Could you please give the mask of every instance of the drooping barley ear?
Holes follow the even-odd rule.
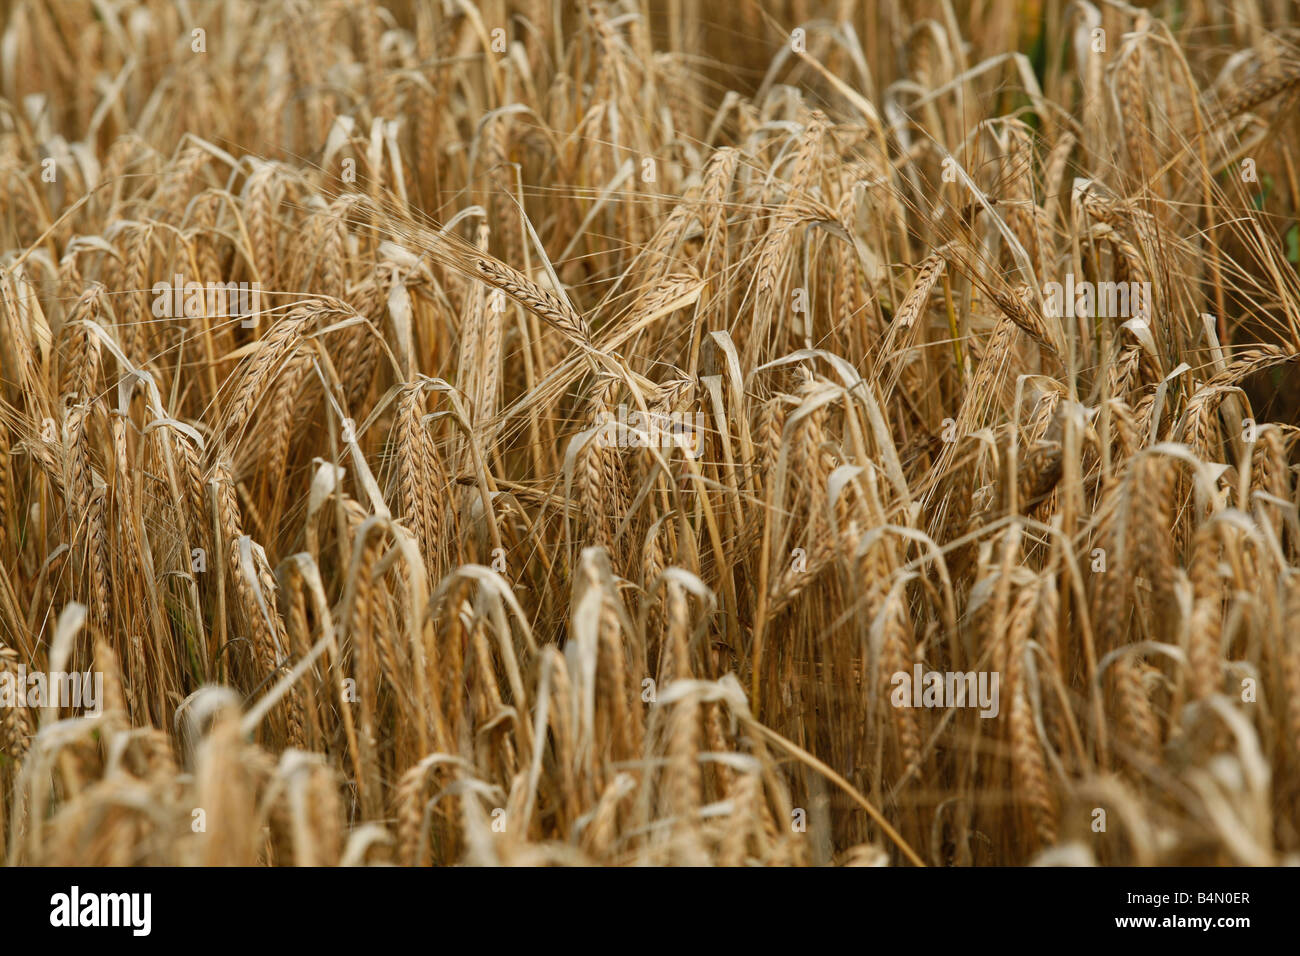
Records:
[[[850,525],[841,530],[837,536],[826,531],[815,536],[812,541],[813,548],[807,553],[803,562],[790,564],[771,586],[769,593],[768,615],[773,617],[790,607],[838,560],[851,553],[859,538],[856,526]]]
[[[302,92],[299,97],[303,131],[308,145],[313,148],[321,142],[330,120],[329,105],[321,92],[322,82],[318,53],[326,41],[318,12],[311,5],[302,5],[292,10],[291,16],[285,18],[285,32],[289,51],[294,87]]]
[[[302,860],[303,865],[313,864],[331,866],[338,864],[343,845],[343,822],[345,818],[337,780],[337,772],[326,764],[323,758],[313,756],[311,763],[311,772],[301,797],[294,800],[295,808],[305,804],[306,812],[298,830],[304,837],[309,836],[315,852],[311,860]],[[300,839],[300,844],[307,841]]]
[[[629,267],[628,274],[637,276],[636,281],[628,283],[631,288],[653,289],[674,271],[689,269],[689,264],[683,260],[681,246],[697,217],[703,217],[705,213],[696,209],[695,194],[698,190],[693,190],[676,205],[637,254],[633,264]]]
[[[775,396],[762,405],[761,414],[756,426],[755,443],[759,451],[758,485],[760,496],[774,471],[782,444],[782,437],[788,408],[785,396]]]
[[[524,262],[524,239],[517,206],[514,201],[516,183],[514,169],[510,159],[513,127],[510,112],[500,112],[492,116],[481,133],[482,154],[481,161],[489,192],[487,203],[492,230],[496,237],[501,260],[507,262]]]
[[[501,361],[502,328],[505,322],[504,313],[489,305],[498,295],[489,296],[483,283],[472,283],[466,305],[457,373],[457,380],[470,402],[471,425],[479,428],[495,416]],[[483,225],[478,232],[478,247],[486,251],[490,232]]]
[[[597,387],[590,402],[590,423],[599,428],[587,441],[580,452],[576,476],[576,495],[586,517],[590,543],[604,548],[613,559],[622,553],[614,547],[614,535],[617,524],[624,512],[625,493],[624,488],[625,476],[620,450],[616,444],[613,424],[600,426],[613,421],[608,403],[613,390],[613,383],[605,383]]]
[[[342,383],[347,412],[360,422],[369,408],[367,401],[383,350],[381,341],[373,329],[381,327],[387,299],[387,280],[383,271],[377,268],[371,275],[351,289],[348,300],[358,314],[369,320],[369,325],[359,324],[342,333],[336,364]]]
[[[757,771],[738,774],[730,800],[733,810],[718,853],[718,866],[740,866],[746,862],[750,849],[750,840],[756,817],[768,819],[771,815],[762,816],[758,808],[762,801],[762,784]]]
[[[228,407],[224,431],[228,447],[237,447],[254,412],[262,403],[265,391],[286,366],[300,344],[309,324],[317,313],[309,308],[297,308],[275,325],[271,331],[259,341],[251,359],[247,363],[238,387]]]
[[[1057,809],[1048,777],[1046,760],[1036,728],[1024,658],[1028,648],[1028,635],[1032,626],[1037,595],[1035,585],[1021,588],[1011,611],[1007,636],[1007,691],[1011,696],[1009,724],[1013,774],[1024,805],[1028,807],[1039,847],[1055,844],[1058,825]]]
[[[675,821],[674,857],[685,865],[696,864],[706,860],[694,820],[700,805],[701,774],[697,757],[700,749],[701,727],[698,693],[688,693],[671,704],[665,728],[667,759],[664,775],[665,808]]]
[[[274,489],[275,506],[268,512],[273,522],[278,517],[280,497],[287,483],[283,478],[288,470],[290,447],[295,432],[301,425],[304,386],[310,384],[314,356],[304,348],[294,352],[286,359],[282,372],[275,378],[273,389],[269,396],[263,396],[263,418],[269,431],[257,449],[257,455],[268,469],[268,482]]]
[[[0,271],[0,318],[4,318],[4,348],[7,354],[3,380],[13,385],[33,419],[38,420],[51,414],[52,407],[48,400],[35,340],[36,331],[30,317],[35,299],[35,290],[21,269],[11,267]]]
[[[404,387],[398,402],[395,425],[396,437],[395,454],[396,496],[397,510],[418,541],[430,573],[435,581],[439,576],[445,543],[443,539],[444,491],[448,482],[434,441],[427,429],[424,419],[424,388],[417,384]]]
[[[1116,67],[1115,87],[1123,125],[1124,144],[1138,181],[1143,182],[1153,164],[1150,156],[1151,148],[1148,138],[1150,134],[1146,116],[1146,105],[1150,97],[1144,78],[1144,61],[1142,45],[1144,26],[1140,18],[1135,35],[1128,39]]]
[[[715,151],[704,168],[698,208],[703,230],[705,245],[705,264],[704,277],[717,288],[723,280],[722,273],[726,263],[727,239],[727,201],[740,157],[739,149],[725,147]]]
[[[609,717],[611,734],[611,755],[622,754],[629,756],[638,752],[641,723],[639,710],[632,710],[632,696],[628,678],[630,670],[623,632],[617,617],[607,603],[602,608],[601,616],[597,670],[597,697],[603,704]]]
[[[1193,544],[1193,554],[1189,569],[1194,601],[1189,630],[1188,650],[1190,694],[1193,699],[1203,699],[1221,690],[1222,583],[1219,574],[1221,543],[1217,525],[1206,523],[1198,527]]]
[[[155,337],[150,290],[153,285],[151,276],[155,231],[153,223],[145,223],[126,231],[129,241],[122,280],[129,293],[126,299],[128,304],[119,314],[117,337],[124,353],[135,363],[142,365],[153,359]]]
[[[803,418],[795,435],[791,457],[791,466],[795,474],[801,475],[809,507],[807,533],[815,536],[826,519],[824,512],[815,506],[815,498],[819,490],[823,488],[835,464],[833,457],[824,449],[831,406],[823,405]],[[814,379],[810,379],[801,385],[797,393],[801,402],[810,399],[821,385]]]
[[[801,198],[801,194],[816,186],[816,174],[822,148],[827,135],[827,116],[818,109],[811,113],[795,149],[790,178],[790,198]]]
[[[1054,357],[1060,358],[1061,351],[1058,345],[1056,332],[1040,314],[1033,303],[1031,291],[1028,286],[1021,286],[1009,294],[997,290],[991,291],[991,297],[1005,316]]]
[[[559,776],[556,786],[558,792],[557,801],[562,805],[565,817],[572,820],[576,817],[578,809],[593,792],[593,785],[588,776],[580,773],[577,763],[577,730],[574,719],[575,698],[567,663],[563,655],[552,646],[544,649],[552,680],[552,692],[550,710],[550,724],[554,739],[555,760]]]
[[[207,152],[197,145],[191,145],[184,148],[170,165],[161,180],[154,197],[154,204],[167,215],[176,216],[174,210],[183,209],[186,199],[193,190],[193,183],[204,165],[210,157]]]
[[[1063,455],[1060,441],[1043,440],[1033,443],[1025,452],[1023,461],[1018,470],[1017,485],[1017,501],[1019,507],[1028,513],[1043,503],[1058,483],[1062,475]]]
[[[59,261],[58,278],[59,297],[66,300],[81,294],[86,285],[83,273],[78,262],[79,250],[74,243],[69,243],[68,249]]]
[[[387,593],[383,581],[375,577],[376,566],[383,553],[383,535],[372,533],[379,528],[360,521],[360,506],[353,506],[349,522],[354,528],[353,550],[359,550],[359,560],[353,561],[352,603],[345,609],[346,639],[350,649],[359,706],[359,755],[363,778],[358,781],[364,812],[368,815],[377,813],[383,804],[375,714],[378,704],[383,665],[379,660],[386,650],[391,653],[392,647],[382,648],[380,642],[388,627],[387,610]]]
[[[370,98],[370,111],[372,116],[385,119],[396,119],[393,78],[384,70],[380,25],[380,10],[368,0],[353,5],[352,10],[355,15],[361,50],[365,58]]]
[[[1108,195],[1094,182],[1076,179],[1072,193],[1072,201],[1093,220],[1108,225],[1123,238],[1137,236],[1139,248],[1150,249],[1157,245],[1154,220],[1151,213],[1131,202],[1126,202]],[[1076,212],[1076,223],[1082,221]]]
[[[1043,164],[1044,191],[1043,196],[1044,221],[1050,229],[1055,226],[1060,210],[1060,195],[1066,169],[1071,155],[1078,143],[1077,139],[1072,133],[1064,132],[1052,147]]]
[[[1171,459],[1161,455],[1146,454],[1129,470],[1133,487],[1128,499],[1131,507],[1129,524],[1130,546],[1135,564],[1156,597],[1156,607],[1168,607],[1172,601],[1174,578],[1173,533],[1174,497],[1177,476]]]
[[[1034,177],[1034,149],[1030,131],[1023,124],[1013,123],[1007,126],[1008,147],[1006,159],[1005,189],[1007,206],[1006,221],[1017,240],[1028,254],[1030,262],[1038,273],[1042,272],[1042,252],[1039,227],[1042,210],[1037,206]]]
[[[994,328],[956,419],[959,435],[967,434],[984,423],[984,417],[990,404],[995,400],[997,391],[1007,373],[1007,366],[1018,325],[1012,320],[1004,317]]]
[[[495,665],[495,657],[489,642],[489,627],[483,616],[475,613],[468,601],[463,603],[461,613],[469,619],[469,644],[473,653],[470,671],[471,701],[475,706],[474,718],[485,722],[490,714],[498,712],[504,703]],[[507,738],[501,742],[502,748],[499,758],[506,767],[513,768],[516,762],[516,751],[513,741]]]
[[[1039,579],[1036,615],[1036,637],[1046,656],[1040,665],[1046,672],[1042,681],[1043,709],[1047,735],[1046,745],[1063,755],[1067,754],[1067,743],[1074,739],[1068,736],[1067,724],[1074,722],[1068,695],[1063,700],[1061,690],[1069,685],[1064,667],[1060,615],[1061,600],[1055,577],[1045,574]]]
[[[11,534],[9,527],[11,512],[15,500],[14,471],[11,459],[12,451],[12,435],[9,424],[0,417],[0,554],[8,557]]]
[[[905,591],[899,589],[889,595],[881,612],[884,626],[881,653],[882,699],[889,703],[900,756],[899,777],[912,777],[920,767],[922,737],[913,708],[909,706],[897,706],[892,702],[895,674],[912,675],[913,635],[907,616]]]
[[[223,210],[224,199],[218,191],[208,191],[196,198],[192,205],[192,227],[189,234],[198,273],[194,278],[202,284],[225,282],[223,262],[229,243],[217,227]],[[204,317],[204,333],[210,340],[213,354],[222,355],[232,350],[234,341],[234,323],[209,313],[205,300]]]
[[[277,251],[278,229],[276,217],[283,190],[275,166],[268,163],[259,166],[249,177],[244,205],[245,225],[251,247],[249,252],[253,262],[256,276],[265,291],[278,290],[278,256]]]
[[[1111,452],[1113,467],[1122,467],[1138,450],[1142,442],[1137,421],[1131,408],[1122,399],[1112,399],[1106,403],[1111,417],[1112,433]],[[1104,482],[1109,486],[1113,483],[1113,477],[1107,477]]]
[[[728,753],[734,749],[726,732],[723,720],[723,704],[719,701],[709,701],[704,704],[704,722],[707,750],[716,754]],[[718,799],[725,799],[730,791],[733,772],[725,763],[715,762],[712,775],[712,793]]]
[[[29,750],[33,727],[31,711],[25,706],[5,706],[0,709],[0,753],[16,761],[21,761]],[[7,675],[6,682],[17,688],[21,660],[17,652],[10,646],[0,643],[0,675]],[[26,687],[21,687],[21,693],[26,694]]]
[[[917,268],[916,276],[910,289],[895,313],[894,325],[900,329],[910,329],[923,312],[928,302],[930,294],[946,268],[946,260],[941,253],[936,252],[928,256]]]
[[[397,818],[397,837],[399,861],[404,866],[422,865],[423,851],[421,836],[424,805],[424,783],[426,772],[424,767],[418,764],[403,774],[395,791],[395,814]]]
[[[1097,223],[1092,230],[1094,236],[1105,239],[1115,254],[1114,264],[1117,281],[1128,283],[1143,283],[1148,281],[1150,271],[1137,246],[1116,229],[1104,223]]]
[[[92,331],[90,324],[99,320],[105,288],[96,283],[81,294],[71,312],[62,332],[66,341],[59,385],[59,397],[69,396],[76,402],[90,402],[99,398],[98,377],[100,366],[101,346],[99,336]]]
[[[153,434],[157,436],[160,443],[170,441],[173,466],[178,471],[177,478],[184,498],[176,503],[177,510],[185,513],[190,541],[197,547],[206,547],[210,537],[211,524],[204,482],[202,461],[198,447],[189,436],[178,430],[168,429],[157,429]]]
[[[425,82],[417,85],[414,121],[418,142],[419,153],[423,160],[420,166],[422,176],[419,186],[430,207],[440,181],[445,159],[439,144],[440,125],[447,112],[442,108],[445,85],[442,77],[443,67],[436,66],[421,71]],[[417,41],[422,63],[428,63],[435,60],[435,41],[432,36],[431,15],[421,16],[417,15]]]
[[[1123,537],[1114,523],[1109,523],[1100,531],[1098,540],[1104,543],[1102,553],[1106,555],[1108,563],[1106,573],[1095,578],[1093,611],[1097,625],[1097,645],[1100,652],[1108,652],[1126,644],[1131,613],[1128,606],[1131,602],[1133,557],[1124,546]],[[1128,489],[1117,486],[1113,491],[1113,498],[1122,498]]]
[[[256,578],[256,592],[246,570],[240,541],[241,579],[247,587],[246,591],[241,587],[241,595],[247,603],[247,611],[250,618],[257,609],[254,646],[265,674],[282,673],[281,668],[287,656],[288,640],[283,619],[279,613],[277,604],[278,584],[261,548],[257,546],[251,547]],[[261,601],[256,600],[260,593]]]
[[[1141,665],[1128,655],[1122,655],[1114,664],[1114,678],[1119,706],[1119,724],[1120,738],[1127,748],[1129,760],[1142,768],[1156,766],[1160,750],[1161,740],[1160,726],[1143,682]]]
[[[86,433],[89,408],[83,404],[69,407],[65,421],[66,449],[64,457],[64,486],[75,538],[80,544],[82,565],[85,569],[84,590],[93,620],[103,633],[108,631],[110,613],[109,556],[104,511],[104,482],[96,477],[91,459],[89,439]]]
[[[1207,391],[1238,385],[1251,376],[1261,371],[1283,364],[1300,361],[1300,355],[1286,351],[1282,347],[1274,345],[1261,345],[1238,351],[1225,368],[1207,381],[1204,387]]]
[[[440,772],[454,759],[442,754],[431,754],[422,759],[403,773],[394,791],[394,806],[397,823],[398,861],[405,866],[425,866],[429,832],[425,825],[430,811],[426,799],[431,784],[440,776]]]
[[[292,562],[281,567],[287,569],[281,572],[281,591],[290,662],[295,664],[309,654],[313,642],[301,572],[297,564]],[[303,749],[318,744],[322,737],[320,715],[316,703],[322,690],[322,682],[313,670],[309,670],[290,692],[289,709],[290,733],[301,733],[301,742],[293,741],[293,745]],[[287,666],[281,669],[283,674],[289,670]]]
[[[127,707],[122,678],[117,656],[102,638],[95,642],[94,651],[94,668],[96,673],[103,675],[103,690],[101,702],[102,715],[107,726],[117,729],[124,729],[130,725],[130,712]]]
[[[1300,82],[1300,64],[1293,64],[1271,72],[1262,71],[1254,76],[1233,95],[1221,104],[1216,114],[1215,122],[1222,123],[1261,104],[1270,100],[1288,90]]]
[[[208,474],[207,485],[213,489],[215,504],[215,531],[218,538],[213,541],[215,552],[220,554],[224,571],[221,587],[224,593],[236,595],[231,607],[235,615],[227,639],[243,632],[243,628],[258,628],[257,622],[243,620],[248,611],[251,594],[241,569],[239,541],[245,537],[237,492],[228,459],[220,456]],[[242,668],[235,668],[237,674]]]
[[[341,300],[346,299],[347,259],[347,215],[355,201],[353,197],[345,196],[334,201],[320,217],[321,240],[317,270],[319,291],[325,295]]]
[[[974,463],[962,464],[951,460],[967,453],[972,443],[970,436],[982,427],[1005,379],[1018,327],[1011,319],[1003,317],[994,328],[954,420],[957,441],[945,444],[938,467],[944,471],[944,506],[939,513],[936,528],[944,540],[965,534],[971,513],[971,497]]]
[[[631,791],[629,784],[630,778],[623,774],[617,774],[609,782],[602,793],[590,820],[582,834],[582,846],[595,860],[608,862],[607,858],[618,837],[619,808]]]
[[[1119,399],[1126,399],[1142,381],[1140,374],[1143,367],[1144,350],[1140,344],[1136,343],[1124,347],[1108,370],[1107,393]]]
[[[497,260],[480,256],[472,262],[477,275],[490,285],[500,290],[556,329],[571,341],[582,346],[590,346],[591,340],[590,331],[585,320],[558,296],[533,282],[516,270]]]
[[[664,530],[660,524],[650,527],[641,550],[640,581],[643,595],[642,606],[646,621],[647,640],[667,639],[667,594],[662,601],[652,590],[667,564],[661,539]],[[661,643],[660,658],[667,652]]]
[[[774,220],[759,249],[755,268],[754,291],[754,305],[756,326],[765,334],[781,294],[780,283],[791,267],[791,258],[787,253],[794,241],[796,230],[805,219],[797,207],[789,208],[783,207],[774,214]]]
[[[1292,640],[1286,643],[1282,656],[1282,686],[1285,698],[1285,731],[1287,748],[1293,761],[1300,767],[1300,642]],[[1288,621],[1300,620],[1300,574],[1293,572],[1287,575],[1285,582],[1283,611]]]
[[[667,631],[661,653],[658,677],[659,685],[664,686],[675,680],[689,679],[692,674],[689,657],[689,610],[685,591],[677,581],[669,581],[666,585],[664,594],[666,607]]]
[[[128,423],[125,415],[115,412],[110,417],[110,430],[113,444],[115,473],[111,499],[112,509],[119,517],[119,550],[133,555],[145,553],[145,546],[136,523],[137,505],[132,481],[134,465],[128,442]],[[139,688],[147,683],[146,663],[143,651],[143,642],[136,639],[137,635],[148,627],[144,621],[150,597],[141,593],[141,600],[129,599],[120,603],[125,605],[123,617],[132,636],[127,649],[130,676],[126,684],[126,695],[131,707],[127,713],[138,713],[140,707]],[[119,593],[135,586],[135,575],[128,569],[117,586]]]
[[[1251,476],[1251,495],[1265,494],[1283,501],[1290,500],[1292,493],[1292,483],[1286,443],[1279,429],[1270,425],[1259,429],[1258,440],[1252,451]],[[1264,512],[1269,515],[1279,536],[1282,532],[1283,506],[1274,502],[1263,505]]]
[[[252,865],[256,860],[262,836],[253,823],[258,819],[255,794],[265,768],[249,758],[249,746],[243,741],[238,716],[233,707],[227,707],[213,719],[213,725],[197,748],[195,776],[195,803],[206,811],[207,827],[198,838],[198,860],[205,865]]]
[[[283,704],[286,740],[289,747],[304,750],[308,748],[308,715],[302,686],[293,686],[286,695]],[[290,673],[290,668],[286,663],[275,672],[277,681]]]
[[[386,537],[378,524],[366,525],[364,512],[355,502],[349,501],[347,510],[350,527],[355,538],[365,537],[363,543],[353,545],[362,547],[360,564],[356,574],[374,579],[374,568],[386,549]],[[405,645],[394,640],[391,632],[386,626],[373,626],[373,637],[379,663],[380,675],[400,694],[409,668]],[[363,594],[359,581],[358,600],[370,600],[372,615],[383,614],[383,598],[382,583],[372,580]],[[358,605],[353,620],[360,621],[364,610]]]

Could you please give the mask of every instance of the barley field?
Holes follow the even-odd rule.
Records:
[[[0,11],[0,861],[28,865],[1272,865],[1300,862],[1300,10],[1292,0],[1172,0],[1141,6],[1110,0],[735,0],[446,0],[13,0]]]

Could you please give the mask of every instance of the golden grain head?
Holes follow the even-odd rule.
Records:
[[[0,795],[0,860],[13,865],[651,864],[736,865],[1276,864],[1300,854],[1300,543],[1300,306],[1294,5],[1205,3],[956,5],[757,3],[483,3],[17,0],[0,9]],[[1125,824],[1097,831],[1098,808]]]

